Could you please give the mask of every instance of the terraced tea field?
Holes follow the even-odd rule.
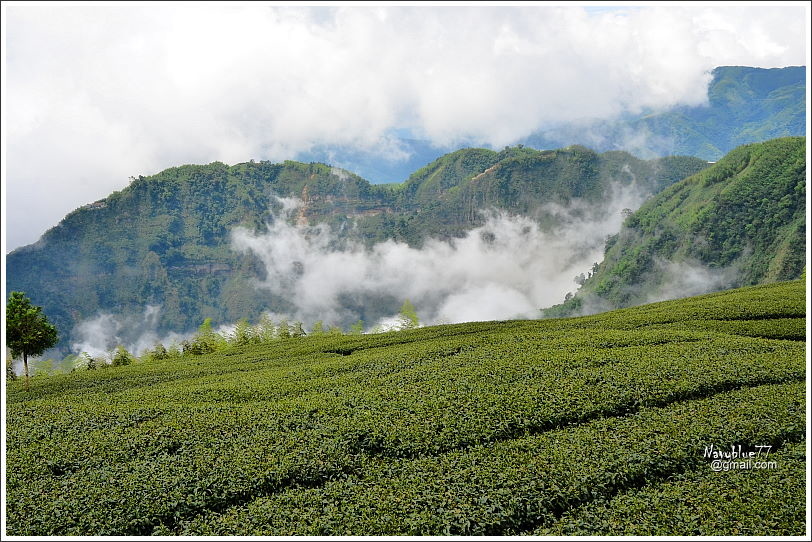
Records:
[[[216,353],[33,379],[28,393],[18,381],[7,386],[7,526],[11,535],[512,535],[516,534],[801,535],[805,534],[805,285],[798,281],[731,291],[574,319],[460,324],[375,335],[289,339],[262,346],[234,347]],[[749,470],[714,462],[708,451],[761,451]]]

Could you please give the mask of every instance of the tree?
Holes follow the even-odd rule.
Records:
[[[286,339],[291,337],[291,331],[287,319],[282,319],[278,326],[277,335],[279,338]]]
[[[147,355],[148,359],[155,360],[162,360],[167,359],[170,355],[166,348],[162,343],[158,342],[153,349]]]
[[[419,327],[419,320],[414,307],[408,299],[404,301],[404,302],[400,310],[398,317],[400,324],[400,329],[414,329]]]
[[[128,365],[132,363],[133,359],[132,355],[128,352],[124,346],[118,345],[114,353],[111,357],[111,364],[115,367]]]
[[[186,354],[200,355],[210,353],[220,349],[226,345],[225,339],[219,334],[214,331],[212,325],[211,318],[206,318],[203,323],[199,326],[197,335],[190,341],[183,341],[183,353]]]
[[[73,357],[72,363],[73,367],[71,372],[82,369],[93,370],[97,368],[96,366],[97,364],[96,360],[90,356],[87,352],[83,352]]]
[[[246,345],[255,342],[255,331],[247,319],[243,318],[237,322],[231,340],[234,345]]]
[[[313,324],[311,329],[310,336],[318,336],[326,334],[324,327],[323,321],[319,320]]]
[[[169,349],[167,350],[167,354],[169,358],[176,358],[182,356],[181,346],[174,340],[170,345]]]
[[[363,334],[364,328],[364,324],[363,320],[359,319],[357,322],[350,327],[350,335],[359,335]]]
[[[12,358],[19,358],[22,354],[27,390],[29,377],[28,356],[39,356],[47,349],[52,347],[57,343],[58,337],[56,327],[49,323],[47,318],[42,312],[41,307],[32,306],[30,300],[21,292],[11,292],[8,300],[6,314],[6,323],[7,345],[11,352]]]
[[[306,335],[303,326],[302,322],[297,321],[290,326],[290,335],[295,338],[302,337]]]
[[[259,324],[257,326],[257,336],[259,341],[265,343],[273,341],[276,337],[277,331],[273,321],[267,313],[264,313],[261,317]]]

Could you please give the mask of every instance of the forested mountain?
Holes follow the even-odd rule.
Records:
[[[777,139],[738,147],[713,166],[667,188],[644,204],[639,210],[627,218],[620,232],[608,240],[605,258],[574,297],[563,304],[546,311],[549,316],[588,313],[668,298],[682,297],[721,289],[793,279],[800,276],[805,264],[805,227],[806,184],[805,137]]]
[[[638,191],[652,193],[708,166],[705,161],[685,156],[644,161],[622,152],[599,154],[579,146],[552,151],[539,151],[518,146],[498,152],[482,149],[465,149],[446,155],[414,173],[401,185],[373,185],[352,173],[322,164],[251,162],[230,166],[220,163],[172,168],[150,177],[136,177],[127,188],[72,212],[34,244],[14,251],[7,256],[7,290],[25,291],[49,316],[61,331],[61,348],[69,345],[74,325],[103,311],[124,315],[142,313],[146,305],[161,305],[158,331],[193,329],[207,316],[217,324],[257,318],[263,310],[287,311],[285,301],[255,287],[254,280],[264,278],[264,268],[253,254],[233,251],[231,233],[237,225],[256,232],[266,231],[273,209],[280,207],[276,197],[297,197],[303,202],[291,220],[301,225],[327,223],[341,241],[354,241],[368,245],[391,239],[419,247],[427,237],[445,239],[462,235],[485,221],[479,210],[502,209],[514,214],[530,215],[549,227],[555,218],[544,210],[546,204],[565,205],[576,200],[593,204],[596,211],[615,187],[634,185]]]

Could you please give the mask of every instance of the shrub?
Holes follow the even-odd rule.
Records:
[[[121,345],[118,345],[112,357],[112,366],[123,366],[131,364],[134,360],[133,356]]]

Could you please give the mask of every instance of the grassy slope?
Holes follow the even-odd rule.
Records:
[[[804,530],[804,487],[796,479],[804,464],[805,417],[805,285],[795,281],[643,306],[585,318],[462,324],[370,336],[292,339],[261,346],[235,348],[208,355],[34,379],[27,393],[18,381],[7,386],[7,517],[9,534],[45,535],[50,534],[500,534],[581,532],[611,534],[802,534]],[[778,467],[771,472],[714,473],[701,455],[706,445],[724,446],[772,444]],[[751,508],[731,505],[721,508],[704,493],[715,488],[771,514],[769,522]],[[645,508],[657,511],[646,524],[633,518]]]

